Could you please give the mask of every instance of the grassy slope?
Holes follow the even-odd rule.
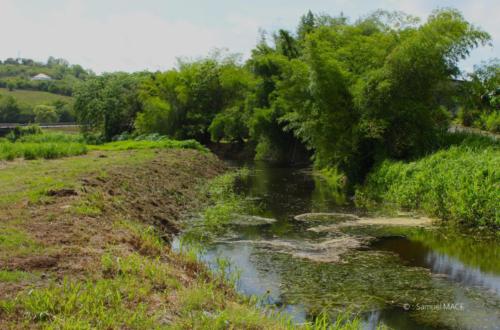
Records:
[[[16,98],[20,105],[32,107],[43,104],[49,104],[57,100],[61,100],[73,105],[74,100],[72,97],[55,94],[47,92],[40,91],[22,90],[16,90],[10,91],[5,88],[0,88],[0,95],[5,96],[12,96]]]
[[[261,312],[238,296],[223,278],[212,275],[197,261],[193,253],[174,254],[160,236],[165,236],[176,230],[176,221],[182,213],[195,206],[200,197],[193,188],[221,172],[221,164],[212,155],[192,150],[175,150],[142,149],[119,151],[91,151],[88,155],[51,160],[0,162],[0,328],[82,328],[133,329],[156,328],[181,329],[221,329],[234,328],[269,329],[292,328],[282,320],[263,316]]]

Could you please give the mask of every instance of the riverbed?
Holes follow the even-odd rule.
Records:
[[[438,222],[411,214],[376,214],[355,208],[351,200],[329,186],[309,169],[274,166],[264,163],[252,163],[248,177],[238,182],[237,191],[240,196],[256,205],[251,214],[238,214],[226,234],[204,245],[204,252],[200,257],[213,268],[221,257],[230,261],[232,271],[239,274],[236,286],[242,294],[259,296],[262,302],[288,314],[298,323],[310,320],[321,313],[334,315],[349,313],[361,318],[364,329],[374,329],[381,324],[394,329],[500,329],[500,242],[494,238],[481,238],[468,232],[443,226]]]

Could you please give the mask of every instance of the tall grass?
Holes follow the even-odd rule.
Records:
[[[70,134],[58,132],[53,132],[49,133],[37,134],[21,136],[16,142],[35,143],[85,143],[85,140],[83,136],[78,134]]]
[[[207,149],[202,145],[198,142],[194,140],[184,140],[182,141],[166,139],[155,141],[149,141],[145,140],[137,141],[133,140],[119,141],[112,142],[100,145],[89,146],[90,150],[113,151],[125,150],[140,149],[153,149],[157,148],[164,149],[162,148],[173,149],[193,149],[205,152]]]
[[[52,159],[69,156],[85,154],[87,151],[86,145],[79,143],[71,143],[57,142],[45,143],[23,142],[13,142],[5,141],[0,143],[0,160],[12,160],[16,158],[23,158],[29,160],[41,158],[48,159]]]
[[[462,146],[454,146],[410,163],[385,161],[368,176],[365,186],[357,190],[356,197],[358,204],[366,205],[370,201],[390,203],[400,208],[422,210],[432,216],[436,216],[442,219],[472,226],[487,226],[500,227],[500,210],[498,206],[500,199],[500,151],[493,141],[476,138],[471,141],[462,141]]]
[[[83,137],[79,135],[73,135],[61,133],[43,133],[38,126],[28,126],[24,127],[18,127],[8,134],[7,139],[0,139],[0,160],[12,160],[16,158],[22,158],[30,160],[39,158],[50,159],[85,154],[87,150]]]

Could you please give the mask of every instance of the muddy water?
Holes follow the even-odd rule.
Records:
[[[237,288],[244,294],[261,296],[263,301],[288,313],[298,322],[312,319],[323,310],[333,315],[343,312],[353,312],[361,318],[365,329],[374,329],[381,324],[397,329],[437,329],[446,328],[469,329],[500,329],[500,242],[494,239],[479,239],[471,235],[444,227],[426,226],[349,225],[352,218],[369,216],[351,206],[347,200],[306,169],[282,168],[257,163],[251,167],[251,176],[238,184],[238,193],[259,206],[258,211],[246,220],[240,215],[226,235],[204,247],[208,250],[203,256],[206,262],[213,265],[218,257],[230,259],[233,269],[240,273]],[[297,221],[296,216],[312,212],[333,213],[329,216]]]

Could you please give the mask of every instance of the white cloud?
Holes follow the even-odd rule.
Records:
[[[255,44],[255,37],[258,27],[257,21],[236,16],[230,16],[228,20],[228,28],[212,27],[183,20],[167,20],[150,12],[140,12],[112,14],[100,19],[82,16],[83,9],[81,1],[73,1],[58,10],[34,17],[26,17],[9,1],[1,1],[0,30],[9,32],[3,33],[0,57],[16,57],[19,52],[22,57],[44,60],[50,56],[63,57],[74,63],[78,63],[91,68],[98,72],[120,70],[130,71],[148,69],[152,70],[169,68],[174,65],[177,57],[195,57],[205,55],[215,47],[225,47],[238,50],[248,49]]]
[[[259,27],[271,29],[283,26],[290,28],[297,25],[299,15],[309,8],[338,14],[342,10],[346,15],[355,17],[378,7],[401,10],[425,18],[433,8],[441,5],[439,0],[409,1],[379,0],[363,6],[363,1],[325,1],[311,2],[292,0],[284,7],[270,1],[261,14],[252,6],[252,12],[235,10],[234,6],[225,13],[223,4],[214,2],[218,18],[207,12],[207,19],[196,19],[184,13],[183,17],[177,17],[179,12],[175,2],[167,2],[161,11],[155,11],[152,6],[117,1],[103,0],[99,3],[81,0],[62,1],[58,0],[30,1],[0,0],[0,30],[2,34],[2,45],[0,49],[0,58],[21,56],[44,61],[49,56],[64,57],[72,63],[79,63],[98,72],[121,70],[129,71],[166,69],[175,65],[177,57],[194,57],[206,55],[213,48],[224,48],[247,55],[257,40]],[[463,11],[466,17],[492,34],[497,49],[484,49],[474,52],[474,57],[463,65],[468,68],[481,59],[498,55],[500,25],[495,13],[500,12],[500,1],[485,0],[472,2],[455,2],[458,8]]]

